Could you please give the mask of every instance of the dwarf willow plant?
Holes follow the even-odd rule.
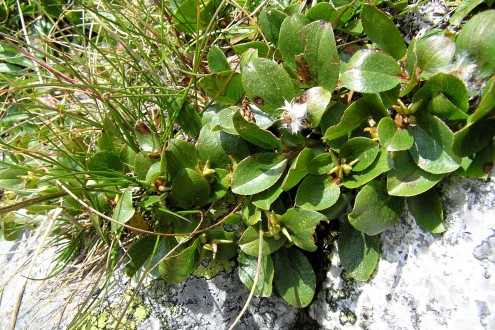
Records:
[[[431,233],[445,232],[441,200],[435,187],[449,172],[470,177],[486,177],[494,160],[495,62],[495,10],[485,10],[471,17],[457,34],[435,29],[407,44],[387,11],[404,11],[406,3],[393,3],[382,12],[384,2],[343,1],[339,7],[321,2],[307,8],[291,5],[248,8],[257,15],[257,26],[238,25],[235,34],[215,34],[214,24],[230,24],[227,13],[246,12],[224,2],[173,1],[169,7],[158,0],[159,7],[173,26],[154,27],[112,12],[112,19],[103,11],[91,9],[104,42],[121,50],[103,58],[101,77],[74,70],[71,76],[92,99],[82,113],[95,115],[88,118],[62,108],[52,109],[58,120],[42,116],[17,102],[2,123],[23,120],[38,134],[32,141],[53,143],[59,131],[35,122],[49,120],[55,125],[68,125],[76,121],[93,130],[82,139],[69,126],[62,126],[61,133],[69,135],[70,142],[59,141],[52,152],[63,150],[66,157],[51,158],[41,153],[29,156],[47,164],[35,171],[25,168],[25,145],[4,143],[13,153],[2,162],[12,167],[2,170],[0,186],[26,194],[30,187],[44,187],[33,200],[37,207],[54,207],[45,202],[64,195],[63,206],[71,216],[86,215],[92,221],[82,230],[94,230],[109,247],[113,239],[127,240],[125,271],[133,277],[142,269],[175,284],[186,279],[204,259],[237,259],[240,280],[258,296],[270,296],[274,288],[283,299],[295,307],[305,307],[314,299],[316,275],[306,255],[317,250],[315,229],[320,222],[346,219],[339,225],[338,251],[343,268],[356,280],[368,281],[379,260],[379,234],[398,224],[406,205],[419,224]],[[196,50],[190,54],[178,51],[176,44],[163,36],[173,32],[184,50]],[[29,207],[29,201],[7,206],[3,211]],[[149,34],[147,38],[132,38],[142,25]],[[126,72],[121,72],[116,60],[129,62]],[[184,62],[184,67],[175,67],[167,55]],[[160,40],[169,48],[165,53],[159,46]],[[120,34],[113,26],[126,27]],[[115,91],[112,84],[126,87]],[[146,51],[134,53],[146,46]]]

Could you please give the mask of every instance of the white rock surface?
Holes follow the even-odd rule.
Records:
[[[360,283],[344,278],[338,257],[334,257],[324,288],[310,308],[310,315],[318,320],[322,327],[328,329],[495,329],[495,186],[493,182],[487,183],[477,180],[454,179],[444,185],[442,191],[445,216],[448,231],[442,235],[429,234],[417,225],[413,217],[408,212],[399,225],[381,235],[381,258],[378,268],[373,277],[368,283]]]

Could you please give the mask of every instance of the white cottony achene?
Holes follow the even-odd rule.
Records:
[[[282,117],[282,121],[286,127],[290,130],[291,133],[294,134],[301,130],[305,121],[307,114],[307,103],[297,103],[293,101],[289,102],[285,99],[285,105],[281,109],[285,111]]]

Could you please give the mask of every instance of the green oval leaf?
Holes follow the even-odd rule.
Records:
[[[367,96],[364,96],[350,105],[344,112],[341,118],[339,123],[328,128],[325,133],[324,140],[332,140],[348,134],[361,125],[361,123],[369,118],[370,116],[369,100]]]
[[[474,59],[480,68],[482,75],[487,76],[495,70],[495,61],[493,60],[495,57],[495,29],[491,28],[495,25],[495,11],[494,9],[481,12],[474,16],[467,22],[459,33],[456,40],[457,52],[461,56],[467,53],[470,58]]]
[[[176,284],[181,282],[187,278],[197,267],[199,263],[200,254],[200,250],[199,239],[196,239],[191,246],[185,249],[178,254],[167,258],[158,264],[158,269],[160,274],[162,278],[168,282]]]
[[[429,112],[432,114],[450,121],[466,120],[469,116],[464,112],[462,111],[456,106],[446,97],[442,94],[438,94],[432,98],[430,103],[428,107]]]
[[[286,65],[294,69],[296,68],[296,63],[295,59],[296,55],[303,53],[304,49],[304,45],[300,37],[300,33],[303,27],[311,21],[306,17],[300,14],[295,14],[285,18],[281,25],[278,43],[278,46]]]
[[[392,169],[387,174],[387,190],[390,195],[399,196],[414,196],[422,193],[428,190],[441,180],[443,176],[442,174],[433,174],[425,171],[418,167],[407,151],[399,151],[394,153],[393,158],[392,156],[393,164]]]
[[[271,9],[264,8],[260,14],[258,20],[259,20],[259,24],[263,33],[267,40],[274,44],[276,46],[278,45],[279,35],[280,29],[283,22],[288,15],[276,9],[270,8]]]
[[[176,174],[186,168],[190,168],[191,169],[195,168],[198,163],[198,153],[196,149],[192,144],[188,142],[183,140],[174,139],[169,141],[169,143],[165,151],[166,166],[170,177],[172,180],[176,175]]]
[[[132,218],[135,213],[135,209],[132,202],[132,194],[131,187],[127,187],[123,194],[121,195],[119,200],[114,210],[112,215],[112,219],[113,219],[120,223],[124,224],[128,222]],[[112,223],[112,230],[115,231],[119,228],[119,225],[113,222]]]
[[[466,126],[462,129],[455,133],[453,146],[452,148],[456,155],[458,155],[462,157],[471,155],[481,150],[491,142],[495,134],[495,117],[490,117],[488,118],[475,122]]]
[[[254,293],[257,296],[266,297],[270,297],[272,293],[272,283],[274,276],[274,268],[271,256],[269,254],[262,257],[259,276],[257,284]],[[247,288],[251,290],[253,286],[257,268],[257,257],[250,256],[240,251],[237,260],[239,264],[238,274],[240,279]]]
[[[232,179],[232,191],[237,194],[244,195],[250,195],[258,193],[267,189],[274,185],[284,172],[288,160],[282,155],[271,153],[260,153],[248,157],[238,164],[234,171]]]
[[[344,86],[351,90],[364,93],[377,93],[389,90],[397,86],[401,81],[400,77],[401,73],[401,69],[395,59],[383,53],[366,50],[360,50],[353,55],[342,74],[340,78]]]
[[[101,151],[96,153],[87,160],[87,166],[90,171],[108,171],[123,172],[124,169],[122,161],[118,155],[112,152],[106,151]]]
[[[440,34],[431,34],[421,38],[413,45],[416,58],[416,67],[421,69],[421,78],[428,79],[439,72],[441,68],[444,68],[451,64],[455,54],[455,44],[451,39]]]
[[[213,168],[229,168],[231,161],[229,157],[230,155],[237,161],[238,161],[246,157],[250,154],[248,145],[245,140],[237,136],[229,134],[221,130],[216,129],[212,124],[205,124],[200,132],[196,146],[200,158],[204,165],[208,159],[209,160]]]
[[[421,89],[417,91],[413,97],[413,103],[419,102],[421,99],[423,102],[420,108],[425,110],[427,109],[434,112],[436,111],[442,114],[442,108],[432,108],[431,102],[434,97],[441,94],[445,97],[456,107],[465,113],[469,108],[469,98],[466,86],[460,78],[446,73],[438,73],[427,81]],[[447,112],[447,117],[450,115]]]
[[[261,129],[254,123],[248,122],[241,114],[239,110],[234,113],[232,118],[233,124],[238,134],[243,138],[249,142],[260,147],[268,149],[277,149],[280,153],[282,150],[282,144],[280,140],[274,134],[269,131]]]
[[[359,172],[351,172],[351,174],[345,177],[343,182],[343,186],[350,189],[354,189],[362,186],[375,178],[381,174],[390,170],[390,166],[388,160],[388,151],[381,149],[378,155],[373,163],[363,171]]]
[[[271,205],[280,195],[283,191],[282,186],[283,179],[279,179],[276,184],[265,190],[259,193],[252,196],[251,200],[252,204],[264,210],[269,210]]]
[[[322,210],[330,207],[337,202],[340,192],[340,187],[333,181],[333,177],[326,175],[308,175],[303,181],[299,187],[296,194],[296,205],[302,208],[315,211]]]
[[[352,167],[353,171],[357,172],[362,171],[369,167],[375,160],[379,152],[379,145],[374,141],[368,138],[362,137],[356,137],[347,141],[341,148],[339,155],[341,159],[345,159],[347,164],[358,159],[358,162]]]
[[[379,246],[380,242],[378,236],[368,236],[365,234],[356,230],[348,221],[342,223],[338,239],[338,251],[341,264],[351,277],[359,281],[367,281],[370,277],[378,263],[379,257]]]
[[[134,128],[137,140],[141,149],[145,151],[153,152],[161,150],[161,144],[156,132],[153,132],[149,126],[145,123],[141,121],[137,121]]]
[[[389,54],[397,60],[399,60],[406,55],[406,47],[402,36],[397,27],[387,15],[372,5],[364,4],[361,11],[361,18],[363,29],[368,38],[382,50]]]
[[[308,174],[308,165],[314,157],[314,152],[312,148],[304,148],[299,154],[296,158],[291,165],[289,170],[283,181],[282,186],[284,191],[288,191],[296,185]]]
[[[261,220],[261,210],[249,201],[251,200],[249,198],[244,204],[241,212],[243,217],[243,221],[246,226],[250,226],[253,225]]]
[[[296,94],[291,80],[288,74],[273,61],[259,58],[255,58],[245,65],[242,72],[242,82],[247,95],[260,109],[269,114],[276,117],[280,116],[283,111],[279,109],[283,104],[285,100],[292,100]]]
[[[294,248],[282,248],[274,256],[274,263],[275,275],[274,280],[275,288],[282,298],[291,305],[297,308],[302,308],[308,306],[314,296],[316,285],[316,277],[311,265],[305,256],[298,250]]]
[[[455,155],[452,149],[454,138],[453,134],[448,127],[441,120],[434,116],[427,115],[417,116],[416,125],[409,125],[407,129],[414,138],[414,143],[410,151],[413,159],[420,168],[430,173],[437,174],[449,173],[457,169],[460,165],[461,161],[459,157]]]
[[[259,238],[259,234],[257,226],[249,226],[244,232],[239,240],[239,246],[242,251],[248,255],[252,256],[257,257],[259,253],[259,246],[260,242]],[[262,255],[265,256],[270,254],[276,251],[282,247],[286,240],[286,237],[282,235],[278,240],[272,237],[263,236],[262,243],[263,244],[262,251]]]
[[[305,46],[303,55],[303,59],[309,71],[312,81],[331,92],[336,88],[339,76],[340,62],[332,27],[330,23],[323,21],[316,21],[305,26],[300,32]]]
[[[377,127],[377,132],[380,143],[385,148],[389,151],[393,151],[408,150],[413,146],[414,142],[414,138],[408,130],[404,129],[398,128],[394,120],[390,118],[382,118],[379,123]]]
[[[209,51],[207,57],[208,66],[210,70],[212,73],[216,73],[224,71],[230,71],[231,69],[226,57],[219,47],[215,46],[212,46]]]
[[[199,173],[192,169],[187,168],[177,174],[172,184],[172,196],[177,206],[187,210],[193,206],[201,206],[207,203],[210,192],[210,187],[208,181]]]
[[[356,197],[354,207],[348,218],[353,227],[362,232],[371,236],[376,235],[396,225],[402,215],[404,208],[404,199],[400,197],[390,196],[387,192],[385,182],[376,181],[372,181],[362,188]]]
[[[312,127],[315,128],[319,126],[321,119],[327,108],[331,100],[332,94],[331,92],[321,87],[313,87],[306,91],[304,95],[307,99],[307,115]]]
[[[139,180],[145,180],[147,174],[150,168],[155,162],[154,160],[149,157],[148,156],[148,152],[144,151],[140,151],[142,152],[137,153],[134,160],[134,171],[136,175]]]
[[[441,233],[447,230],[443,222],[443,210],[441,201],[437,193],[433,190],[430,190],[414,197],[407,198],[407,202],[409,210],[420,226],[433,233]]]
[[[319,222],[326,220],[325,216],[317,212],[309,210],[292,208],[280,217],[280,220],[283,225],[288,231],[294,244],[300,248],[307,251],[316,251],[317,247],[314,242],[315,230],[316,227]]]
[[[315,175],[322,175],[327,173],[332,170],[332,169],[335,165],[333,163],[331,154],[329,152],[325,152],[315,157],[311,160],[307,166],[307,173]]]

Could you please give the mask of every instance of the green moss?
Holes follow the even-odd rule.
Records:
[[[103,309],[93,311],[93,313],[89,318],[84,329],[91,330],[108,330],[113,329],[132,330],[136,329],[139,324],[145,320],[146,320],[150,313],[150,308],[144,305],[142,297],[135,295],[129,307],[125,312],[123,310],[129,300],[132,296],[132,291],[128,290],[121,297],[117,297],[110,305],[110,306]],[[125,315],[117,328],[117,321],[123,311]]]
[[[205,266],[201,263],[198,267],[193,273],[196,277],[202,277],[208,279],[208,280],[218,275],[222,272],[228,273],[232,272],[235,266],[235,261],[219,260],[210,260],[207,266]]]

